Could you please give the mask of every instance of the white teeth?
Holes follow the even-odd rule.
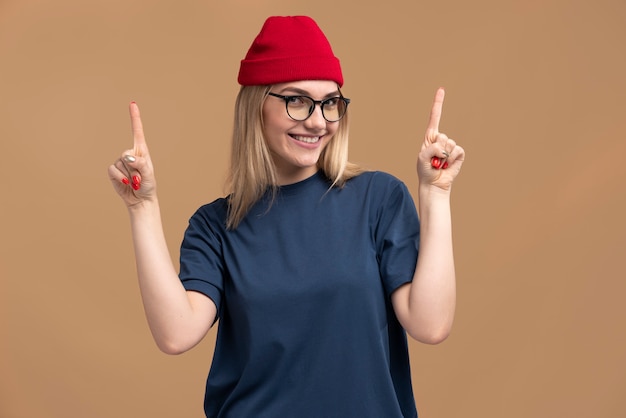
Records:
[[[320,137],[311,137],[297,136],[293,135],[292,137],[297,140],[301,142],[310,143],[315,143],[319,141],[320,139]]]

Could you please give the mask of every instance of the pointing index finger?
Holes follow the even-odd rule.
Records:
[[[436,93],[430,115],[430,117],[427,129],[427,135],[437,134],[439,131],[439,123],[441,118],[443,103],[445,95],[445,92],[443,88],[439,88]]]
[[[147,146],[145,140],[142,123],[138,106],[134,101],[130,103],[129,108],[134,145],[134,151],[135,155],[140,156],[147,154]]]

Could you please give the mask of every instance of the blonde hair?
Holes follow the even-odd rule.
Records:
[[[229,205],[226,225],[228,229],[235,229],[254,204],[269,190],[274,198],[278,188],[276,169],[264,137],[263,128],[262,106],[272,86],[241,86],[235,105],[230,168],[228,183],[230,194],[228,200]],[[347,181],[365,171],[357,165],[348,162],[348,112],[338,123],[337,131],[321,154],[317,165],[332,182],[331,187],[343,187]]]

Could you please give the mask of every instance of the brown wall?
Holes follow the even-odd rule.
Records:
[[[327,34],[344,66],[345,94],[352,99],[351,160],[396,174],[416,192],[414,161],[436,87],[448,88],[441,129],[467,148],[467,160],[452,197],[459,290],[457,318],[452,336],[440,346],[411,345],[414,385],[421,417],[626,417],[625,317],[626,197],[625,187],[626,125],[626,4],[623,0],[573,1],[500,0],[457,1],[294,1],[0,0],[0,226],[0,327],[0,416],[4,418],[43,417],[199,417],[215,332],[188,354],[171,358],[157,351],[146,325],[136,284],[127,215],[106,177],[106,168],[131,142],[126,103],[138,101],[157,170],[167,239],[174,259],[188,217],[201,204],[222,195],[238,64],[267,15],[312,14]]]

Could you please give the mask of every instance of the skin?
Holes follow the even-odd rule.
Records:
[[[157,345],[165,353],[178,354],[189,350],[201,341],[216,320],[217,308],[211,299],[197,292],[184,290],[170,256],[163,231],[154,172],[144,134],[138,106],[133,102],[129,107],[133,139],[133,149],[126,150],[107,170],[114,188],[126,205],[130,218],[139,286],[148,323]],[[464,159],[464,150],[439,130],[444,97],[444,89],[439,89],[436,94],[423,144],[418,156],[417,169],[419,180],[419,207],[421,226],[420,251],[413,282],[403,285],[392,294],[392,303],[398,319],[409,335],[421,342],[432,344],[441,342],[449,335],[453,320],[456,301],[456,292],[451,230],[450,197],[452,183],[458,174]],[[325,122],[318,105],[309,119],[301,122],[293,121],[286,115],[284,101],[267,99],[263,108],[267,141],[277,167],[280,183],[288,184],[302,180],[315,173],[317,158],[336,130],[336,123]],[[335,83],[324,81],[305,81],[274,86],[273,91],[280,94],[299,94],[298,89],[317,100],[325,98],[337,89]],[[322,136],[316,145],[302,145],[291,136]],[[448,169],[436,169],[430,164],[433,157],[448,161]]]
[[[453,181],[459,173],[465,157],[464,150],[439,130],[445,92],[440,88],[436,93],[428,125],[418,158],[417,169],[419,180],[419,199],[418,210],[420,214],[420,251],[413,280],[397,289],[392,295],[392,302],[397,318],[410,336],[423,343],[436,344],[445,340],[451,331],[456,303],[456,284],[452,240],[450,204],[450,195]],[[435,169],[431,163],[433,156],[449,163],[447,169]]]
[[[338,122],[327,122],[323,117],[320,106],[316,106],[312,115],[304,121],[296,121],[290,118],[286,112],[284,100],[269,95],[263,104],[263,114],[266,140],[277,169],[278,180],[281,185],[294,183],[308,178],[318,170],[316,165],[323,150],[337,131]],[[272,92],[284,95],[306,95],[316,100],[339,96],[339,92],[336,83],[331,81],[299,81],[297,82],[278,84],[272,87]],[[312,138],[321,137],[316,143],[305,143],[296,139],[303,137]]]

